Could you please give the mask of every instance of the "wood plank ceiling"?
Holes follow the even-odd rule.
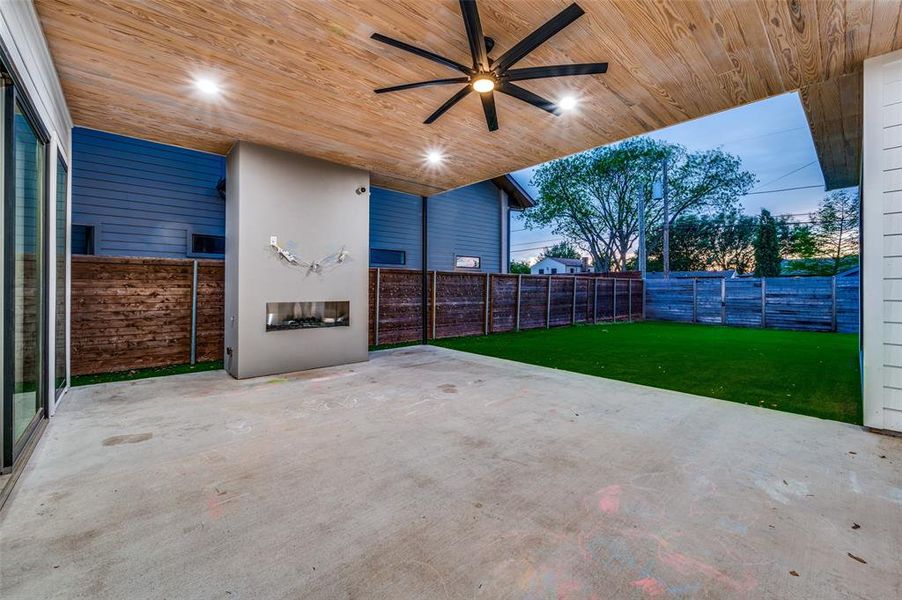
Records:
[[[237,139],[265,144],[372,171],[375,184],[427,195],[489,178],[559,157],[785,92],[801,89],[827,179],[846,181],[859,162],[855,153],[856,99],[842,77],[860,72],[863,59],[902,47],[901,0],[725,0],[666,2],[655,0],[579,0],[587,14],[523,60],[518,67],[577,62],[609,61],[607,75],[528,81],[523,86],[554,101],[569,93],[579,98],[578,110],[557,117],[497,93],[500,130],[488,133],[476,94],[467,98],[430,126],[421,121],[456,91],[455,85],[376,95],[373,88],[460,74],[368,39],[378,31],[468,64],[468,45],[456,0],[90,0],[35,0],[75,123],[84,126],[224,154]],[[563,0],[481,0],[479,5],[484,31],[496,40],[495,57],[569,4]],[[201,97],[192,83],[198,76],[219,79],[224,90],[217,102]],[[446,156],[440,167],[429,167],[423,157],[433,148]]]

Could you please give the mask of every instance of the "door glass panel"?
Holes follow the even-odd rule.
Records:
[[[55,352],[55,388],[59,393],[65,387],[66,381],[66,306],[67,272],[66,258],[67,242],[67,171],[65,163],[58,156],[56,175],[56,255],[55,259],[56,271]]]
[[[39,376],[41,369],[40,345],[42,304],[42,205],[44,178],[44,145],[17,104],[14,115],[15,165],[15,236],[13,330],[14,346],[13,417],[13,441],[17,443],[41,407]]]

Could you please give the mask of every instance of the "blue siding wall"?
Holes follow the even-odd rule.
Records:
[[[73,131],[72,199],[73,225],[94,225],[95,253],[107,255],[165,257],[189,257],[188,242],[191,232],[224,236],[225,204],[216,190],[217,182],[226,175],[224,157],[76,127]],[[500,238],[501,218],[497,188],[492,182],[483,182],[431,197],[429,201],[429,267],[453,271],[455,255],[480,256],[482,271],[499,272],[501,267]],[[405,251],[405,268],[421,269],[421,200],[418,196],[372,187],[370,199],[370,246],[375,249]]]
[[[492,182],[483,182],[434,196],[429,198],[429,269],[454,270],[456,255],[477,256],[481,259],[481,271],[496,272],[501,271],[501,217],[498,189]],[[372,187],[370,199],[370,248],[405,251],[407,260],[404,268],[421,268],[421,199],[417,196]],[[372,263],[371,266],[394,266]]]
[[[421,229],[421,198],[414,195],[373,187],[370,196],[370,247],[374,249],[405,251],[406,255],[406,263],[403,268],[420,269],[422,264]],[[390,266],[398,269],[398,265],[390,265],[371,263],[373,267]]]
[[[429,225],[429,268],[441,270],[454,270],[456,255],[477,256],[481,259],[481,272],[501,272],[501,214],[498,188],[491,182],[482,182],[430,197],[428,209]]]
[[[188,243],[190,232],[224,236],[225,204],[216,190],[217,182],[225,176],[225,157],[189,150],[82,128],[74,128],[73,133],[72,197],[72,223],[95,226],[95,254],[183,258],[189,255]]]

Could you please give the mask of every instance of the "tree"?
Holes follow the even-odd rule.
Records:
[[[638,236],[640,198],[644,200],[646,225],[649,232],[660,225],[663,215],[663,202],[652,198],[653,184],[660,176],[663,159],[668,158],[670,198],[669,222],[673,224],[684,215],[706,213],[735,205],[739,199],[756,181],[752,174],[741,170],[740,159],[719,150],[689,153],[684,147],[644,137],[640,137],[544,164],[536,171],[532,183],[540,190],[536,205],[525,212],[524,224],[530,228],[550,226],[555,233],[577,243],[590,253],[597,270],[622,270]]]
[[[539,256],[539,260],[549,257],[557,258],[580,259],[581,256],[577,249],[569,242],[565,241],[562,241],[550,247],[545,248]]]
[[[788,258],[807,259],[816,256],[817,252],[817,242],[811,227],[807,225],[799,225],[791,222],[787,217],[783,216],[777,220],[778,236],[780,243],[781,255]]]
[[[753,269],[755,264],[755,255],[754,244],[757,221],[755,217],[743,214],[739,208],[735,207],[718,213],[710,218],[709,233],[707,244],[709,255],[708,265],[717,270],[727,270],[734,269],[739,273],[746,273]]]
[[[834,275],[840,270],[844,258],[851,255],[857,255],[859,250],[859,228],[860,201],[858,193],[847,190],[839,190],[831,193],[822,200],[816,212],[811,215],[815,240],[819,254],[830,259],[828,274]]]
[[[703,216],[689,215],[680,218],[671,225],[670,264],[672,271],[693,271],[704,270],[708,267],[709,261],[708,242],[711,234],[708,218]],[[660,225],[650,232],[648,240],[648,247],[647,268],[651,271],[663,271],[663,229]]]
[[[531,272],[530,266],[528,262],[524,261],[511,261],[509,265],[509,273],[518,274],[530,274]]]
[[[755,277],[775,277],[780,275],[781,259],[777,228],[777,224],[768,210],[762,209],[758,222],[754,244],[755,272]]]
[[[754,217],[742,214],[738,208],[733,207],[718,212],[712,215],[690,215],[679,218],[671,227],[671,269],[678,271],[689,271],[713,269],[720,270],[734,269],[741,274],[750,271],[754,265],[754,242],[758,219]],[[662,232],[660,226],[651,232],[649,252],[649,270],[659,270],[663,269],[662,254]]]

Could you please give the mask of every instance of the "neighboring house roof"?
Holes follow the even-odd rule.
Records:
[[[726,270],[724,271],[670,271],[670,278],[735,278],[737,275],[735,270]],[[664,278],[664,273],[662,272],[646,272],[646,278]]]
[[[498,187],[507,193],[510,203],[510,208],[514,210],[521,210],[534,206],[534,201],[528,193],[516,181],[511,175],[504,175],[504,176],[493,178],[491,181]]]
[[[839,273],[837,273],[836,277],[858,277],[860,274],[860,266],[856,266],[848,269]]]
[[[560,258],[556,257],[545,257],[558,262],[566,266],[575,266],[582,267],[583,263],[581,259]]]

